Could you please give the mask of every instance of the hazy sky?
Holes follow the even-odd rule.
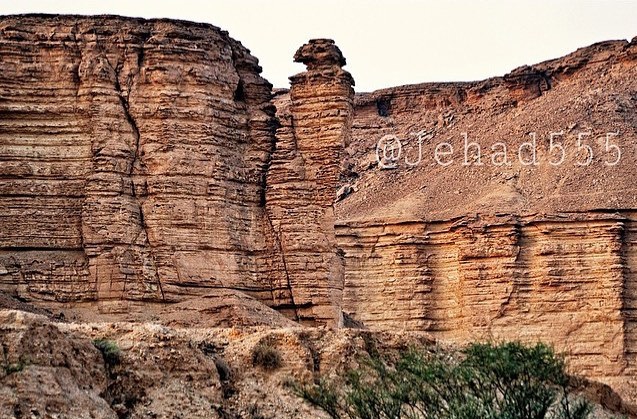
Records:
[[[356,79],[356,91],[367,91],[390,86],[428,81],[474,80],[504,74],[516,67],[558,57],[586,45],[608,39],[630,39],[637,35],[637,1],[441,1],[396,0],[392,1],[337,0],[225,1],[133,1],[57,0],[53,1],[1,0],[0,14],[35,12],[90,14],[116,14],[129,16],[177,18],[211,23],[229,31],[231,36],[239,40],[259,58],[265,77],[278,87],[287,86],[287,77],[302,70],[302,66],[291,61],[296,49],[310,38],[323,37],[334,38],[348,60],[347,68]]]

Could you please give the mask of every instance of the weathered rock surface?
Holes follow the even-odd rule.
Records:
[[[0,291],[56,311],[63,310],[70,319],[97,321],[112,318],[165,322],[176,326],[225,325],[288,327],[291,319],[310,324],[343,325],[343,310],[351,323],[372,329],[393,328],[425,331],[438,338],[459,342],[487,338],[547,341],[566,351],[575,371],[613,386],[630,402],[637,402],[637,250],[637,192],[634,171],[637,161],[637,40],[599,43],[558,59],[516,69],[503,77],[468,83],[427,83],[353,95],[351,75],[342,69],[346,60],[331,40],[311,40],[294,55],[308,70],[291,78],[291,91],[272,91],[249,51],[216,27],[188,22],[101,17],[15,16],[0,18]],[[376,159],[376,142],[388,133],[402,140],[402,154],[394,170],[381,170]],[[68,404],[62,394],[83,389],[88,404],[104,387],[73,374],[59,389],[61,407]],[[213,391],[182,402],[197,409],[220,396]],[[435,161],[436,146],[443,141],[452,152]]]
[[[612,210],[631,209],[637,207],[637,198],[634,193],[633,169],[637,159],[634,143],[637,122],[636,107],[637,41],[610,41],[583,48],[565,57],[518,69],[506,76],[478,82],[454,83],[427,83],[356,94],[351,146],[347,150],[354,184],[358,191],[339,203],[336,209],[337,218],[344,220],[400,219],[443,220],[475,214],[496,214],[580,212],[604,209]],[[402,142],[403,150],[397,170],[376,170],[376,145],[384,135],[396,135]],[[518,147],[533,140],[531,133],[536,133],[536,164],[521,164]],[[453,154],[439,154],[444,166],[435,161],[435,147],[444,141],[453,147]],[[582,146],[590,146],[594,154],[589,165],[577,165],[587,161],[588,151],[576,147],[580,133]],[[564,147],[564,161],[558,165],[561,155],[558,148],[550,149],[550,133],[561,133],[554,136],[554,144]],[[507,146],[507,164],[500,164],[503,158],[495,153],[503,149],[496,142]],[[422,140],[422,161],[414,166],[408,166],[418,161],[418,134]],[[532,161],[529,147],[524,147],[522,155],[524,163]],[[620,146],[621,158],[618,164],[610,166],[619,156],[612,145]],[[463,133],[467,133],[467,166],[465,162]],[[480,145],[482,166],[477,164],[476,144]],[[606,133],[618,133],[610,138],[606,150]],[[451,151],[447,146],[439,151]]]
[[[336,204],[338,242],[345,255],[345,280],[343,309],[350,317],[370,328],[427,330],[437,337],[461,343],[479,339],[515,339],[550,342],[567,353],[575,370],[613,386],[629,399],[636,400],[637,357],[635,251],[637,136],[637,39],[632,42],[618,41],[596,44],[559,59],[517,69],[505,77],[470,83],[427,84],[401,87],[357,95],[349,160],[353,174],[347,181],[354,192]],[[395,170],[381,170],[376,163],[376,142],[387,134],[394,134],[403,141],[403,154]],[[537,165],[522,165],[517,155],[520,144],[531,140],[530,132],[537,132]],[[491,146],[498,141],[508,146],[510,165],[494,165]],[[454,146],[454,155],[444,155],[444,167],[435,161],[435,146],[444,141]],[[476,145],[469,146],[468,165],[464,165],[464,133],[482,149],[482,165],[477,165]],[[550,150],[550,132],[561,132],[555,139],[567,151],[564,163],[558,166],[559,150]],[[576,165],[587,160],[586,152],[576,147],[579,133],[586,133],[581,144],[590,145],[595,153],[589,166]],[[418,134],[422,139],[422,161],[417,165],[407,165],[418,160]],[[606,165],[618,156],[612,145],[620,146],[622,154],[618,165]],[[606,133],[618,133],[611,139],[606,150]]]
[[[150,323],[52,323],[44,317],[22,312],[0,310],[0,345],[4,356],[0,370],[0,417],[13,418],[164,418],[327,418],[326,414],[313,408],[296,395],[288,384],[292,382],[311,382],[317,375],[335,377],[356,366],[362,356],[368,355],[372,348],[385,356],[395,356],[397,351],[416,345],[424,349],[433,348],[435,343],[428,334],[421,332],[375,332],[356,330],[295,327],[275,330],[263,327],[243,328],[172,328]],[[595,383],[583,382],[580,387],[590,400],[597,402],[595,418],[609,418],[605,406],[619,412],[629,413],[629,408],[608,388]],[[281,363],[278,368],[268,369],[253,362],[253,351],[261,345],[266,345],[280,355]],[[94,340],[106,341],[120,353],[107,361],[93,344]],[[26,360],[21,368],[5,373],[7,365],[14,365],[19,359]]]
[[[229,291],[247,294],[293,318],[339,325],[343,270],[336,254],[332,205],[338,176],[339,158],[349,131],[352,98],[351,77],[341,69],[344,59],[332,42],[318,40],[299,50],[297,60],[308,63],[308,72],[295,76],[291,114],[297,125],[293,144],[285,137],[274,152],[276,127],[269,83],[261,77],[257,61],[242,45],[214,26],[177,21],[131,19],[115,17],[20,16],[0,18],[0,232],[0,290],[56,308],[81,308],[117,317],[131,313],[149,313],[155,303],[181,303],[195,299],[217,299]],[[209,324],[213,305],[196,312]],[[302,173],[296,178],[288,177],[289,169]],[[296,155],[287,162],[286,147]]]
[[[270,285],[258,266],[271,257],[263,230],[263,173],[272,145],[273,123],[269,84],[260,77],[256,59],[238,43],[213,26],[161,20],[148,21],[113,17],[27,17],[4,17],[0,22],[0,53],[2,57],[0,119],[0,218],[0,281],[4,290],[17,292],[30,298],[54,302],[99,301],[103,311],[126,311],[129,301],[181,301],[187,296],[204,294],[207,289],[231,287],[256,293],[269,292]]]
[[[7,418],[53,417],[70,418],[118,418],[107,403],[101,396],[107,389],[108,383],[106,370],[101,353],[95,348],[90,340],[72,333],[65,333],[44,317],[20,311],[0,310],[0,357],[2,364],[0,371],[0,417]]]
[[[342,324],[341,306],[343,286],[343,271],[342,260],[336,249],[333,206],[336,196],[336,188],[341,172],[341,160],[344,154],[344,148],[348,144],[353,113],[353,80],[350,74],[342,69],[345,59],[332,40],[312,40],[296,52],[294,59],[307,65],[307,71],[291,77],[289,101],[276,101],[278,117],[281,125],[277,132],[277,143],[267,175],[266,203],[273,232],[278,238],[285,261],[287,278],[293,295],[296,314],[301,321],[319,321],[330,324]]]
[[[365,354],[370,341],[376,342],[379,349],[390,351],[412,344],[432,345],[433,341],[425,333],[372,333],[367,331],[335,330],[296,327],[274,330],[267,328],[172,328],[150,323],[53,323],[42,316],[16,311],[0,310],[0,347],[3,355],[0,376],[0,417],[118,418],[175,418],[247,418],[262,417],[273,418],[328,417],[303,402],[286,383],[292,380],[310,380],[320,367],[321,373],[338,372],[354,365],[360,355]],[[274,348],[281,357],[281,366],[271,371],[253,363],[252,352],[260,343]],[[121,352],[116,359],[107,362],[93,344],[93,340],[106,340]],[[16,365],[22,360],[21,367],[5,372],[8,366]]]

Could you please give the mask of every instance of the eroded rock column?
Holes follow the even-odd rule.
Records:
[[[292,296],[292,303],[295,317],[303,323],[337,325],[342,324],[343,263],[336,246],[333,207],[340,170],[341,155],[349,139],[353,106],[353,77],[344,69],[345,60],[341,52],[332,40],[316,39],[301,47],[294,56],[295,61],[307,65],[307,71],[291,77],[290,101],[277,101],[277,113],[281,126],[277,132],[277,141],[267,180],[266,207],[282,258],[286,277]]]

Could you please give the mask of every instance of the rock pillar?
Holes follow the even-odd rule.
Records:
[[[315,39],[299,48],[294,57],[295,61],[307,65],[306,71],[291,77],[290,101],[278,103],[277,112],[281,125],[277,133],[277,143],[268,174],[266,198],[268,213],[279,244],[291,293],[296,317],[299,321],[309,324],[325,324],[337,326],[342,324],[343,263],[336,246],[333,209],[341,165],[341,155],[349,139],[353,109],[353,77],[344,69],[345,59],[333,40]]]

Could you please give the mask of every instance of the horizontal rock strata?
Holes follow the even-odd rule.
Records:
[[[0,289],[23,299],[87,311],[97,302],[100,313],[123,314],[146,311],[143,304],[180,303],[205,296],[213,298],[231,291],[247,294],[299,321],[341,324],[342,263],[335,248],[333,205],[340,169],[340,158],[349,134],[353,101],[352,77],[341,68],[345,59],[331,40],[316,40],[301,48],[294,59],[307,64],[309,70],[293,77],[292,102],[277,134],[270,84],[259,75],[261,70],[247,49],[214,26],[175,21],[96,17],[17,16],[0,19],[0,54],[3,68],[0,85]],[[239,305],[250,300],[240,296],[233,300]]]
[[[469,83],[433,83],[393,88],[357,95],[349,153],[349,177],[342,182],[352,191],[336,204],[337,240],[345,258],[344,312],[355,321],[373,329],[399,328],[428,331],[435,336],[458,343],[484,339],[546,341],[567,353],[572,369],[611,385],[629,400],[637,400],[634,389],[637,345],[635,331],[635,227],[637,207],[635,181],[637,130],[637,38],[631,42],[611,41],[584,48],[565,57],[517,69],[504,77]],[[380,169],[376,156],[376,142],[389,133],[402,140],[403,153],[395,169]],[[538,165],[523,165],[517,155],[520,145],[531,140],[531,133],[536,132]],[[454,147],[453,163],[444,167],[434,160],[435,146],[443,141]],[[509,146],[509,165],[494,165],[489,148],[498,141]],[[562,132],[554,138],[566,149],[563,165],[551,165],[560,157],[550,150],[550,133]],[[576,147],[579,134],[595,153],[589,166],[576,165],[588,156]],[[617,156],[613,148],[605,149],[608,132],[611,142],[621,148],[621,158],[617,165],[606,165]],[[463,133],[467,134],[470,147],[466,166]],[[418,137],[422,142],[422,161],[415,165],[419,154]],[[482,148],[481,165],[477,165],[476,147]]]
[[[343,281],[342,261],[337,253],[334,226],[333,206],[336,194],[336,188],[341,172],[341,160],[350,135],[353,97],[353,80],[350,74],[341,68],[345,63],[344,56],[332,40],[312,40],[297,51],[294,59],[307,65],[307,71],[291,77],[289,101],[277,100],[277,115],[281,124],[277,134],[277,144],[267,176],[266,203],[273,230],[285,259],[286,274],[292,291],[298,319],[304,322],[318,321],[337,325],[342,323],[341,308]]]
[[[130,301],[178,302],[217,287],[245,291],[272,304],[276,286],[270,275],[273,246],[264,233],[264,175],[274,140],[274,123],[269,84],[260,76],[257,61],[245,48],[215,27],[184,22],[101,17],[8,16],[0,20],[0,90],[0,288],[30,299],[57,302],[99,301],[102,311],[128,311]]]
[[[34,15],[0,17],[0,292],[90,320],[120,314],[128,319],[163,320],[176,325],[218,324],[288,326],[291,319],[308,324],[343,325],[343,310],[351,323],[372,329],[395,328],[424,331],[454,342],[493,338],[549,341],[567,352],[573,370],[612,385],[629,401],[635,401],[636,321],[637,155],[637,40],[602,42],[564,57],[516,69],[506,75],[478,82],[419,84],[354,95],[352,77],[342,68],[346,60],[332,41],[318,38],[301,47],[294,58],[308,69],[291,78],[291,89],[272,92],[250,52],[224,32],[209,25],[164,20]],[[377,143],[385,134],[397,137],[404,148],[393,169],[378,167]],[[443,141],[454,150],[443,165],[435,160],[435,147]],[[492,146],[498,142],[507,146],[505,165],[495,163]],[[554,166],[556,149],[551,147],[552,134],[564,150],[563,162]],[[533,140],[533,152],[518,151]]]

